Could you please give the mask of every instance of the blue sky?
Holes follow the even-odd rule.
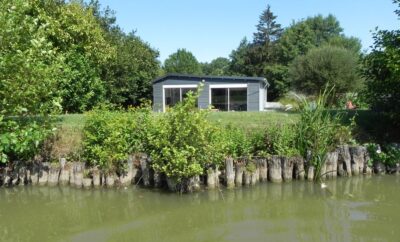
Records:
[[[284,27],[288,26],[294,21],[319,14],[327,15],[330,13],[336,16],[347,36],[354,36],[361,39],[364,51],[372,44],[372,32],[376,26],[382,29],[398,29],[399,20],[393,12],[396,7],[391,0],[265,0],[124,0],[100,0],[101,6],[107,6],[116,11],[117,22],[126,33],[135,30],[139,36],[160,52],[160,61],[164,61],[167,57],[179,48],[185,48],[193,53],[199,61],[204,62],[220,57],[228,57],[232,50],[237,48],[241,39],[246,36],[250,40],[258,22],[259,16],[269,3],[273,12],[278,16],[277,20]]]

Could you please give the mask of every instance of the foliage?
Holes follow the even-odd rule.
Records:
[[[305,55],[296,57],[290,66],[288,78],[296,90],[311,95],[319,94],[328,83],[335,86],[335,93],[341,93],[350,92],[359,89],[361,84],[362,80],[358,73],[358,57],[355,53],[344,48],[329,46],[324,46],[312,49]]]
[[[126,107],[130,105],[139,105],[143,99],[151,100],[152,81],[158,74],[160,68],[157,60],[158,52],[150,47],[147,43],[143,42],[134,32],[126,34],[119,30],[115,30],[109,35],[112,35],[111,40],[116,49],[116,56],[113,58],[106,64],[102,66],[102,75],[107,87],[107,98],[113,103],[122,105]]]
[[[395,30],[391,31],[387,30],[380,30],[373,34],[374,41],[373,50],[363,59],[363,73],[366,79],[366,99],[373,109],[390,113],[392,117],[393,122],[399,126],[400,115],[400,82],[399,78],[400,72],[400,30]],[[393,1],[397,6],[395,13],[400,17],[400,0],[395,0]]]
[[[211,63],[202,63],[201,65],[203,74],[207,75],[218,76],[225,76],[229,75],[229,70],[230,60],[226,58],[220,57],[219,57],[209,62]]]
[[[320,179],[321,168],[325,161],[326,156],[328,152],[335,148],[338,143],[344,143],[347,141],[339,140],[339,141],[335,138],[338,129],[342,128],[341,121],[341,113],[331,114],[327,110],[327,103],[329,96],[332,92],[332,89],[328,89],[326,88],[315,101],[310,101],[303,99],[300,108],[300,120],[296,126],[296,133],[295,144],[301,155],[305,158],[309,158],[309,163],[315,167],[315,179]]]
[[[233,126],[229,124],[221,129],[222,145],[225,156],[229,156],[238,159],[242,159],[249,156],[251,153],[252,145],[251,140],[248,134],[246,134],[244,130]]]
[[[12,166],[15,161],[31,161],[39,151],[44,139],[51,134],[51,120],[49,115],[60,111],[60,104],[59,93],[56,87],[58,79],[62,79],[62,70],[64,66],[63,58],[56,54],[56,49],[47,38],[48,26],[50,22],[46,13],[39,11],[41,1],[16,1],[4,0],[0,4],[0,57],[0,163],[8,163]]]
[[[387,145],[382,148],[377,144],[373,143],[369,143],[368,145],[367,143],[367,148],[369,155],[370,159],[368,162],[370,166],[376,162],[381,162],[387,166],[390,167],[396,167],[396,166],[400,161],[400,149],[399,147],[392,144]]]
[[[200,63],[196,59],[193,54],[185,49],[178,49],[177,52],[176,52],[172,54],[165,60],[164,64],[164,68],[165,72],[169,73],[190,74],[202,74],[201,67]]]
[[[146,144],[147,132],[151,123],[151,112],[149,106],[143,106],[143,107],[127,111],[110,111],[103,107],[86,113],[86,120],[83,132],[84,136],[83,141],[83,152],[84,158],[89,165],[94,166],[98,166],[106,171],[124,169],[123,165],[126,160],[128,155],[143,152],[145,151],[147,143]]]
[[[254,43],[256,43],[262,45],[268,45],[271,43],[273,43],[279,39],[283,31],[280,24],[276,22],[277,15],[276,17],[271,10],[270,5],[267,5],[267,7],[262,13],[259,18],[259,22],[256,27],[257,31],[254,35]]]
[[[289,156],[295,156],[300,155],[299,151],[296,146],[296,126],[292,124],[285,124],[281,125],[276,125],[271,127],[266,131],[265,136],[265,140],[268,142],[267,153],[272,155]]]
[[[161,118],[157,122],[157,130],[150,141],[151,147],[150,154],[153,161],[153,168],[157,171],[164,173],[169,177],[173,177],[179,182],[190,177],[204,173],[203,169],[210,165],[222,162],[222,156],[219,148],[216,128],[207,121],[208,110],[201,110],[195,107],[195,103],[199,95],[199,91],[196,93],[189,92],[188,96],[181,102],[172,108]]]

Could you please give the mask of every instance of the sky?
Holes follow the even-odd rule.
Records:
[[[333,14],[339,21],[346,36],[353,36],[360,39],[364,50],[368,51],[373,42],[372,33],[376,27],[389,30],[398,29],[399,21],[394,13],[396,6],[391,0],[99,0],[102,6],[108,6],[115,11],[118,25],[126,32],[136,31],[137,35],[160,52],[159,60],[162,62],[178,49],[183,48],[193,53],[200,62],[209,62],[218,57],[229,57],[231,51],[237,48],[241,40],[245,37],[251,41],[261,13],[269,3],[273,12],[277,17],[277,22],[287,28],[292,22],[320,14],[324,15]]]

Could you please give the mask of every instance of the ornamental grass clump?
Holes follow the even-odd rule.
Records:
[[[330,114],[328,107],[328,99],[333,89],[326,88],[314,101],[310,101],[303,99],[300,106],[300,119],[295,128],[296,135],[295,140],[295,145],[301,155],[308,160],[308,164],[315,167],[315,180],[319,180],[321,177],[321,169],[325,161],[327,153],[335,149],[338,144],[348,142],[337,138],[337,134],[338,130],[349,129],[351,128],[344,126],[340,123],[342,118],[340,113]]]

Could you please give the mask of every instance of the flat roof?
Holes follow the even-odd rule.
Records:
[[[210,79],[219,80],[223,80],[228,81],[230,80],[235,81],[254,81],[263,82],[267,84],[268,84],[267,79],[263,77],[255,77],[235,76],[205,76],[207,75],[202,76],[198,75],[178,74],[168,74],[161,77],[157,78],[153,80],[153,84],[160,82],[161,82],[167,79],[188,80],[198,80],[198,81]]]

